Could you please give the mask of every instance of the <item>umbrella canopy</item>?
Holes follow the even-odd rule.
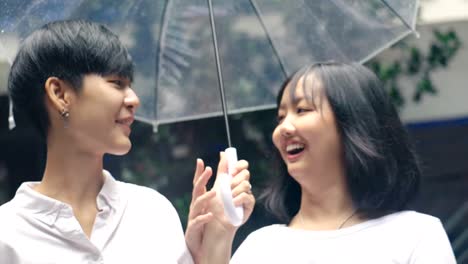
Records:
[[[316,61],[331,60],[364,61],[414,31],[418,0],[319,0],[315,1],[293,0],[214,0],[211,12],[207,0],[7,0],[0,3],[0,60],[11,61],[22,38],[41,25],[53,20],[69,18],[83,18],[106,24],[118,33],[134,58],[136,69],[134,87],[141,100],[141,106],[137,114],[137,119],[154,125],[221,115],[223,110],[220,98],[220,74],[222,72],[227,111],[231,114],[275,107],[276,93],[285,77],[304,64]],[[213,30],[211,21],[215,23],[217,37],[213,38]],[[213,40],[217,41],[219,54],[215,54]]]

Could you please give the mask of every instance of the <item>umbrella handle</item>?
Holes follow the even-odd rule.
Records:
[[[228,170],[229,174],[223,173],[219,176],[219,184],[220,192],[224,207],[225,214],[233,226],[240,226],[242,223],[244,214],[242,206],[234,206],[231,187],[232,175],[233,172],[238,159],[237,158],[237,152],[235,148],[230,147],[225,150],[225,152],[228,162]]]

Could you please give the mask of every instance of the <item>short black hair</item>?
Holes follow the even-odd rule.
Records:
[[[421,172],[418,160],[409,139],[407,132],[400,119],[396,109],[378,77],[372,71],[357,63],[323,62],[305,66],[299,70],[284,82],[278,94],[277,103],[279,107],[285,88],[289,85],[296,87],[301,78],[312,77],[319,82],[302,82],[302,87],[306,95],[311,93],[316,83],[321,86],[322,95],[326,97],[334,114],[344,153],[344,163],[348,187],[355,206],[359,212],[371,217],[405,209],[409,202],[416,194],[419,188]],[[281,220],[288,223],[299,210],[301,197],[300,185],[288,174],[284,162],[278,162],[281,164],[280,173],[271,183],[262,195],[266,208]],[[315,103],[308,95],[308,101]]]
[[[13,104],[13,112],[17,125],[21,125],[26,122],[32,124],[44,139],[46,139],[50,122],[47,110],[45,106],[45,92],[44,87],[46,80],[50,77],[56,77],[69,83],[78,93],[81,89],[83,77],[87,74],[97,74],[103,76],[113,74],[133,80],[133,72],[134,68],[132,60],[127,50],[114,33],[104,25],[82,20],[63,20],[49,23],[36,30],[24,40],[11,67],[8,79],[8,88]]]

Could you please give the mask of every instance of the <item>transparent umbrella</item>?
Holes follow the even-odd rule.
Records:
[[[149,103],[145,118],[154,125],[201,118],[224,114],[228,128],[226,113],[238,113],[275,107],[276,94],[282,81],[295,70],[306,63],[327,60],[347,60],[363,62],[402,38],[414,30],[417,6],[417,1],[388,0],[354,1],[344,0],[298,1],[248,0],[223,0],[213,1],[214,11],[209,11],[210,1],[201,0],[197,1],[167,1],[161,19],[156,65],[154,98],[154,102]],[[229,129],[227,129],[229,145],[230,145]],[[210,14],[214,18],[210,22]]]
[[[129,49],[136,63],[136,76],[134,86],[143,103],[137,114],[139,120],[155,125],[222,115],[223,111],[220,88],[223,84],[227,113],[237,113],[270,108],[274,107],[276,93],[285,77],[304,64],[316,61],[331,60],[349,60],[363,62],[414,30],[418,0],[319,0],[315,1],[293,0],[213,0],[213,9],[209,9],[210,0],[9,0],[0,2],[0,57],[4,62],[11,62],[21,40],[34,29],[52,20],[71,18],[83,18],[105,23],[118,33]],[[213,26],[215,22],[218,48],[214,49]]]
[[[0,4],[0,52],[10,62],[21,39],[34,29],[49,21],[67,18],[83,18],[107,24],[117,33],[128,48],[135,61],[136,69],[134,87],[142,102],[136,117],[141,121],[151,123],[155,129],[160,124],[224,115],[229,146],[231,146],[227,113],[238,113],[275,107],[275,97],[282,81],[302,65],[316,61],[330,60],[363,62],[415,30],[415,25],[418,0],[290,0],[286,1],[276,0],[3,0]]]

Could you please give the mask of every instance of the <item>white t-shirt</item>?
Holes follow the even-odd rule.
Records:
[[[330,231],[313,231],[293,229],[283,225],[273,225],[262,228],[249,235],[234,254],[231,263],[239,264],[258,263],[264,263],[325,264],[417,264],[457,264],[447,236],[439,219],[431,216],[411,211],[403,211],[368,221],[346,228]]]
[[[183,232],[177,212],[169,201],[155,190],[131,184],[115,181],[108,171],[104,171],[105,183],[97,198],[98,212],[90,239],[84,234],[69,205],[38,193],[32,189],[38,182],[23,183],[12,200],[0,207],[0,263],[10,264],[81,263],[192,263],[191,257],[185,243]]]

